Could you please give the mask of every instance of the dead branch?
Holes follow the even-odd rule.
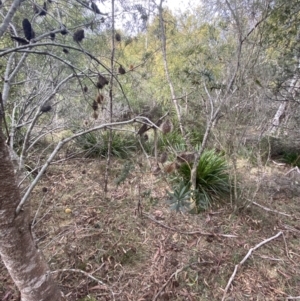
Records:
[[[259,204],[255,202],[248,199],[249,202],[265,210],[265,211],[272,212],[282,215],[290,217],[292,217],[292,215],[282,212],[275,210],[269,208]]]
[[[162,223],[158,221],[154,218],[151,216],[147,214],[143,213],[144,217],[145,216],[154,222],[158,224],[162,227],[172,231],[175,232],[182,234],[189,235],[195,235],[197,234],[205,236],[216,236],[230,238],[234,238],[238,237],[238,236],[230,234],[221,234],[198,231],[194,231],[190,232],[181,231],[177,229],[167,226]]]
[[[106,284],[100,280],[96,278],[90,274],[82,270],[78,269],[58,269],[56,270],[51,272],[51,274],[62,272],[70,272],[81,273],[87,277],[90,278],[95,281],[102,285],[106,286],[111,293],[112,295],[113,301],[115,301],[115,297],[116,293],[115,293],[109,288],[107,284]]]
[[[281,235],[283,235],[283,232],[279,231],[276,235],[269,238],[263,241],[258,244],[253,248],[250,249],[246,255],[239,264],[235,265],[234,271],[233,272],[227,284],[223,294],[222,301],[224,301],[228,290],[236,274],[238,269],[241,265],[245,263],[245,261],[249,258],[253,251],[254,251],[263,245],[269,242],[274,239],[275,239]]]
[[[152,301],[156,301],[159,296],[168,284],[172,279],[175,276],[187,267],[186,265],[185,267],[183,267],[174,272],[165,283],[160,289],[157,294],[153,297]]]

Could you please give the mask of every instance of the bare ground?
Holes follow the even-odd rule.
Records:
[[[113,180],[119,175],[123,162],[113,161],[111,172],[111,180],[107,195],[104,194],[104,181],[105,161],[74,159],[50,167],[32,196],[33,209],[32,216],[35,221],[34,232],[39,247],[43,252],[57,281],[68,300],[105,300],[128,301],[183,300],[228,300],[293,300],[287,298],[300,296],[300,212],[298,187],[300,182],[300,175],[296,172],[287,173],[290,169],[274,165],[261,171],[252,169],[242,164],[239,169],[242,186],[239,192],[242,198],[232,205],[216,207],[199,215],[181,214],[170,211],[166,201],[166,189],[170,189],[168,182],[161,176],[153,176],[145,166],[137,165],[125,182],[117,186]],[[0,265],[0,300],[17,300],[18,296],[17,291],[4,267]],[[236,265],[241,262],[249,250],[268,238],[279,233],[283,233],[252,252],[242,265],[237,266],[237,271],[226,293],[225,289]]]

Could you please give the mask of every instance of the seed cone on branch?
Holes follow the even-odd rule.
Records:
[[[47,6],[46,2],[44,2],[43,7],[40,11],[39,14],[39,16],[46,16],[47,14]]]
[[[98,104],[97,101],[94,100],[92,106],[92,107],[95,112],[98,108]]]
[[[96,119],[98,118],[98,114],[95,110],[93,113],[93,118]]]
[[[96,98],[96,102],[99,104],[101,104],[103,102],[104,98],[104,96],[103,95],[99,93]]]
[[[67,35],[67,33],[68,33],[65,25],[63,24],[62,23],[60,27],[61,29],[60,33],[63,35]]]
[[[123,74],[127,73],[126,72],[122,65],[120,65],[118,69],[119,73],[123,75]]]
[[[26,45],[30,43],[25,39],[20,37],[12,36],[11,37],[12,39],[16,41],[20,44],[22,45]]]
[[[44,113],[51,111],[52,108],[51,105],[47,104],[42,106],[41,105],[40,111]]]
[[[73,35],[73,40],[76,42],[80,42],[84,39],[85,35],[84,34],[84,30],[82,29],[78,29]]]
[[[163,152],[160,157],[160,163],[164,164],[168,159],[168,154],[165,152]]]
[[[164,135],[165,134],[166,134],[172,131],[173,130],[173,126],[172,122],[168,119],[162,123],[160,127]]]
[[[121,40],[121,35],[118,33],[116,33],[115,36],[116,41],[120,42]]]
[[[85,93],[88,92],[88,88],[89,87],[85,86],[84,85],[83,90]]]
[[[179,167],[177,163],[173,162],[174,163],[169,164],[164,167],[164,172],[167,173],[171,173],[173,172]]]
[[[101,13],[97,5],[93,2],[91,2],[91,7],[94,12],[94,13],[98,14],[102,14]]]
[[[22,24],[25,37],[28,41],[34,38],[35,36],[35,34],[32,28],[31,24],[27,18],[25,18],[24,20],[23,18]]]
[[[109,83],[107,79],[103,76],[100,74],[98,75],[97,88],[101,89],[106,85]]]
[[[139,130],[137,134],[141,136],[149,129],[147,125],[148,124],[143,124]]]
[[[55,33],[50,33],[50,39],[53,41],[55,38]]]
[[[63,52],[67,54],[69,53],[68,49],[64,48],[63,47]]]

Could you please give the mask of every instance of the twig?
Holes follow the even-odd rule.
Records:
[[[166,287],[172,279],[174,276],[178,276],[176,275],[181,272],[185,269],[191,266],[192,265],[194,265],[192,264],[194,263],[190,264],[183,267],[175,271],[169,278],[165,283],[159,290],[157,294],[153,297],[152,301],[156,301],[158,297],[159,297],[162,292]]]
[[[298,167],[297,166],[293,168],[283,175],[285,175],[285,176],[292,172],[293,171],[297,171],[295,172],[300,173],[300,171]]]
[[[248,199],[249,202],[269,212],[273,212],[279,214],[290,217],[292,217],[292,215],[282,212],[275,210],[269,208],[259,204],[255,202]]]
[[[53,274],[61,272],[74,272],[81,273],[102,285],[106,286],[110,291],[112,295],[113,299],[111,300],[115,301],[115,293],[109,288],[107,284],[106,284],[100,280],[96,278],[90,274],[82,270],[76,269],[58,269],[56,270],[51,272],[51,274]]]
[[[287,244],[284,233],[283,235],[282,235],[285,246],[286,256],[290,259],[288,248]]]
[[[238,237],[238,236],[230,234],[221,234],[198,231],[194,231],[190,232],[181,231],[177,229],[167,226],[162,223],[158,221],[154,218],[147,214],[143,213],[144,217],[145,216],[154,222],[158,224],[162,227],[172,231],[177,232],[181,234],[189,235],[193,235],[197,234],[205,236],[217,236],[229,238],[234,238]]]
[[[283,235],[283,232],[279,231],[276,235],[265,240],[256,245],[255,247],[250,249],[246,255],[239,264],[235,265],[234,271],[233,272],[225,288],[224,293],[222,299],[222,301],[224,301],[228,290],[236,274],[238,269],[241,265],[245,263],[245,261],[249,258],[253,251],[254,251],[263,245],[269,242],[274,239],[275,239],[281,235]]]

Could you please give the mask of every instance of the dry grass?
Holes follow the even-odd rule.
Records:
[[[252,247],[282,230],[286,243],[281,236],[256,250],[239,269],[228,291],[226,300],[274,300],[300,295],[300,257],[299,198],[297,194],[293,194],[296,188],[297,177],[283,176],[286,170],[270,173],[252,173],[247,185],[254,188],[242,193],[251,197],[256,190],[255,202],[272,209],[291,215],[289,216],[267,211],[258,206],[240,201],[234,210],[231,206],[215,209],[200,215],[176,214],[170,211],[165,202],[167,183],[150,174],[145,167],[136,166],[124,183],[117,187],[113,181],[121,169],[121,162],[115,161],[112,165],[109,193],[105,196],[103,189],[105,162],[94,160],[76,159],[64,162],[61,166],[52,166],[32,195],[33,215],[37,212],[36,222],[34,230],[38,243],[68,300],[114,300],[121,301],[190,300],[221,300],[226,286],[236,264],[238,264]],[[0,300],[17,300],[16,290],[5,270],[1,265],[0,292]],[[102,282],[97,281],[78,270],[84,271]],[[230,234],[238,237],[225,237],[218,234]],[[290,185],[283,181],[290,178]],[[47,192],[43,192],[43,187],[47,187]]]

